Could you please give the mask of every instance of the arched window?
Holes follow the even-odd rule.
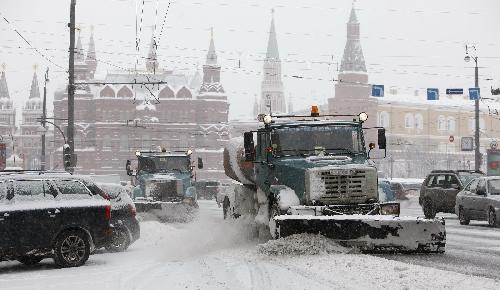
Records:
[[[420,130],[423,129],[424,124],[423,123],[423,118],[422,114],[418,113],[416,114],[415,115],[415,128],[420,129]]]
[[[127,86],[124,86],[118,91],[117,96],[119,98],[131,98],[133,97],[133,93],[132,92]]]
[[[446,130],[446,118],[442,115],[441,114],[438,118],[438,122],[437,124],[438,130],[442,131]]]
[[[455,130],[455,118],[453,117],[448,117],[447,122],[447,130],[450,132],[454,132]]]
[[[190,91],[186,87],[182,87],[177,93],[177,98],[192,98],[192,95]]]
[[[414,126],[414,117],[412,113],[406,113],[405,116],[405,128],[413,128]]]
[[[100,93],[100,97],[105,98],[115,98],[115,91],[108,85],[102,89]]]
[[[383,111],[379,113],[378,127],[379,126],[386,128],[390,127],[390,117],[388,113],[388,112]]]
[[[164,98],[162,99],[169,98],[174,98],[175,96],[175,95],[172,89],[168,86],[165,86],[160,92],[158,96],[160,98]]]

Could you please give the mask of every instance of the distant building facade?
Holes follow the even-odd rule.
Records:
[[[75,95],[75,152],[78,158],[76,171],[80,173],[101,175],[118,174],[122,180],[127,179],[125,172],[125,160],[135,158],[135,150],[158,150],[163,147],[170,151],[193,149],[195,157],[203,158],[205,168],[196,172],[196,179],[221,179],[225,178],[222,162],[223,149],[229,137],[228,128],[228,115],[229,105],[220,78],[220,67],[217,62],[214,40],[212,34],[202,78],[198,72],[192,77],[163,69],[158,62],[156,47],[152,41],[146,63],[146,70],[130,72],[108,73],[104,79],[94,80],[94,73],[99,61],[96,56],[94,43],[92,35],[85,59],[82,54],[74,66],[79,68],[76,78],[80,82],[100,82],[106,85],[78,85]],[[54,99],[54,116],[63,119],[67,117],[67,96],[66,89],[56,92]],[[62,151],[63,139],[55,133],[54,140],[58,152]],[[140,85],[151,81],[158,81],[167,83],[158,85]],[[66,130],[67,122],[56,119],[57,124]],[[123,84],[137,82],[137,85]]]
[[[474,113],[473,102],[468,100],[468,96],[441,96],[440,100],[434,101],[428,101],[425,95],[416,93],[410,96],[398,93],[397,90],[391,90],[383,97],[371,97],[371,90],[360,41],[360,26],[353,6],[347,25],[347,39],[338,79],[340,80],[335,86],[335,97],[329,99],[329,110],[331,114],[356,114],[366,111],[369,117],[365,127],[384,127],[387,131],[387,159],[372,159],[377,165],[381,175],[387,177],[424,178],[432,169],[474,169],[474,151],[461,151],[461,144],[462,138],[471,138],[474,134]],[[482,102],[480,119],[481,135],[481,151],[484,155],[491,141],[500,139],[500,131],[496,130],[497,119],[487,113],[489,109],[496,108],[500,109],[500,105],[497,101],[487,105]],[[366,130],[366,142],[377,142],[374,130]],[[486,156],[484,156],[482,166],[484,172]]]

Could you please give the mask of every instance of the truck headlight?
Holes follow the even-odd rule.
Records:
[[[380,214],[383,215],[392,215],[399,216],[400,212],[400,204],[398,203],[383,203],[385,204],[380,204]]]

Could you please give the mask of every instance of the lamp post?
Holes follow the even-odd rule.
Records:
[[[47,68],[45,75],[43,102],[41,125],[43,129],[41,136],[41,168],[39,168],[43,171],[45,170],[46,162],[46,135],[45,137],[46,129],[46,104],[47,82],[49,82],[48,76],[49,70],[49,68]]]
[[[51,124],[60,132],[63,138],[65,146],[66,144],[67,146],[67,140],[65,135],[60,127],[54,123],[45,119],[44,118],[43,122]],[[42,130],[45,131],[48,129],[45,126],[41,126],[39,130],[41,132]],[[64,162],[64,149],[63,151],[63,164]]]
[[[475,101],[475,137],[474,135],[475,143],[475,170],[480,170],[481,161],[480,144],[480,129],[479,106],[479,96]],[[474,45],[470,46],[466,45],[466,54],[464,58],[464,62],[470,62],[471,58],[475,63],[475,88],[479,88],[478,79],[478,58],[476,54],[476,49]],[[474,55],[469,55],[469,51],[474,53]]]

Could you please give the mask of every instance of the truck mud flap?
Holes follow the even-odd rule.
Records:
[[[443,218],[429,219],[410,217],[378,216],[352,215],[326,216],[288,215],[275,216],[276,225],[279,237],[283,237],[303,233],[320,234],[335,241],[344,246],[355,247],[364,252],[386,253],[391,252],[428,253],[444,253],[446,241],[445,222]]]

